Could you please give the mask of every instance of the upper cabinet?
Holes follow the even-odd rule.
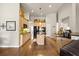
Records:
[[[19,15],[20,17],[20,28],[22,29],[23,28],[23,24],[27,24],[27,17],[26,19],[27,15],[25,15],[25,13],[22,7],[20,7]]]

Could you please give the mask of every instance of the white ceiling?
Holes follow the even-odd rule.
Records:
[[[25,11],[26,13],[26,11],[30,13],[30,16],[46,16],[48,14],[57,12],[57,10],[64,4],[60,3],[21,3],[21,5],[24,9]],[[49,5],[52,5],[51,9],[50,7],[49,9]],[[31,12],[33,9],[34,12],[33,13]],[[41,9],[42,10],[39,9],[40,7]],[[41,15],[41,13],[42,13],[42,14]]]

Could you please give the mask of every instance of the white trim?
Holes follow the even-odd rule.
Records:
[[[21,46],[0,46],[0,48],[19,48]]]

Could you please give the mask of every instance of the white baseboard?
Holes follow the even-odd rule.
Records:
[[[0,48],[19,48],[19,46],[0,46]]]

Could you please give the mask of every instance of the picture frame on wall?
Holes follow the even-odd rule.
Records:
[[[6,31],[16,31],[16,21],[6,21]]]

